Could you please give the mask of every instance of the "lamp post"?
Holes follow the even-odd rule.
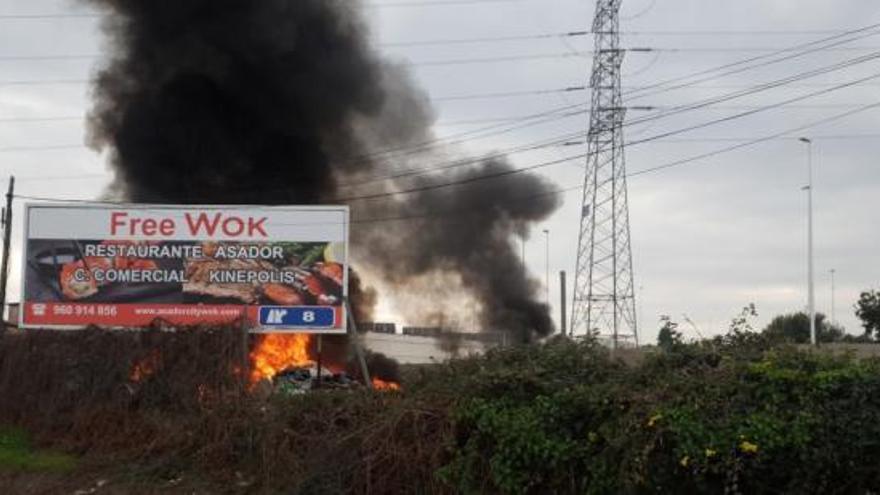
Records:
[[[834,324],[836,323],[836,319],[835,315],[836,311],[835,304],[835,279],[836,269],[830,269],[831,283],[831,323]]]
[[[545,280],[546,298],[546,302],[549,307],[550,301],[550,237],[550,233],[549,229],[544,229],[543,232],[545,236]]]
[[[813,154],[812,141],[806,137],[802,137],[798,140],[807,145],[808,184],[802,189],[807,191],[808,211],[808,309],[809,315],[811,344],[816,346],[817,342],[815,319],[814,276],[813,243],[813,168],[812,164],[813,158]]]

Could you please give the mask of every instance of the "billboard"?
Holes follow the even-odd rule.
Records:
[[[258,332],[284,332],[345,333],[346,325],[345,301],[348,277],[348,206],[284,207],[250,207],[85,204],[79,205],[29,204],[25,206],[25,238],[21,317],[22,327],[59,328],[79,328],[88,325],[129,328],[145,326],[159,319],[175,325],[216,324],[244,320]]]

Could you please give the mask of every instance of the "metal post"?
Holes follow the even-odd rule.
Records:
[[[13,213],[12,212],[12,204],[14,189],[14,176],[10,176],[8,190],[6,197],[6,207],[4,211],[3,224],[3,246],[2,265],[0,265],[0,332],[5,332],[6,328],[5,316],[8,274],[8,264],[10,251],[12,224]]]
[[[835,294],[835,276],[836,270],[831,268],[830,272],[831,278],[831,322],[832,324],[836,323],[836,319]]]
[[[808,154],[807,160],[808,168],[808,184],[805,188],[808,198],[808,307],[810,326],[810,336],[812,345],[817,345],[817,340],[815,320],[814,274],[813,243],[813,175],[812,152],[812,140],[802,137],[800,141],[807,144]]]
[[[560,321],[561,335],[565,336],[567,332],[566,317],[567,312],[566,309],[566,273],[564,270],[560,272],[560,295],[561,297],[560,302],[561,306]]]
[[[547,228],[542,231],[545,235],[545,246],[546,250],[545,255],[545,285],[546,295],[545,299],[548,306],[550,305],[550,238],[550,232]]]
[[[321,384],[322,376],[322,366],[323,362],[322,357],[322,334],[318,334],[316,341],[316,353],[317,371],[316,375],[315,388],[320,388]]]
[[[357,326],[349,299],[344,297],[344,307],[346,312],[347,328],[346,328],[350,341],[354,348],[361,370],[365,386],[369,389],[373,388],[371,378],[360,343],[360,338],[357,331]]]

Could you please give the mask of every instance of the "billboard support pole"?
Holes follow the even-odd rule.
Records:
[[[322,354],[322,334],[318,334],[316,341],[317,373],[316,380],[315,384],[316,388],[320,388],[322,379],[322,367],[323,363]]]
[[[249,360],[250,356],[250,341],[249,336],[250,333],[248,328],[246,319],[243,313],[239,320],[239,330],[241,335],[242,382],[247,390],[250,378],[250,364]]]
[[[15,176],[10,176],[7,195],[6,193],[6,205],[3,217],[3,245],[2,266],[0,266],[0,334],[5,333],[6,329],[5,311],[6,305],[8,270],[8,265],[10,250],[12,223],[12,204],[14,189]]]
[[[347,327],[347,332],[350,338],[356,354],[357,359],[358,359],[365,385],[369,389],[373,389],[372,382],[360,343],[360,339],[357,330],[357,326],[349,299],[346,296],[343,300],[346,313]]]

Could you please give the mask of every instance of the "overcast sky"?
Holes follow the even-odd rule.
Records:
[[[837,270],[837,318],[851,334],[861,331],[852,309],[860,291],[880,286],[880,235],[876,204],[880,193],[880,109],[874,109],[763,143],[630,179],[629,192],[638,309],[643,341],[654,341],[660,314],[681,321],[686,314],[704,336],[723,332],[740,307],[755,302],[761,326],[776,314],[801,310],[806,304],[806,172],[806,147],[795,139],[802,134],[814,138],[817,309],[831,313],[830,269]],[[449,136],[500,124],[497,119],[515,118],[588,101],[588,91],[496,96],[500,93],[533,92],[583,86],[589,75],[591,36],[550,36],[523,40],[464,42],[451,41],[564,33],[590,29],[595,2],[586,0],[521,0],[433,5],[437,0],[377,0],[366,11],[378,48],[391,59],[412,64],[413,74],[435,102],[438,135]],[[95,17],[23,18],[14,15],[88,13],[71,0],[0,0],[0,175],[16,174],[19,195],[89,199],[97,196],[110,179],[102,158],[83,146],[85,131],[82,118],[89,107],[89,80],[102,47]],[[623,47],[653,48],[654,53],[628,52],[622,81],[626,91],[880,22],[880,2],[865,0],[624,0],[621,25]],[[880,78],[776,109],[628,148],[625,165],[632,173],[801,126],[880,101]],[[880,28],[862,39],[814,54],[631,101],[630,105],[665,107],[682,105],[880,51]],[[702,110],[686,112],[626,128],[627,140],[650,137],[880,73],[880,58]],[[543,228],[550,229],[551,301],[559,300],[557,273],[566,269],[573,281],[581,196],[577,191],[564,195],[564,204],[545,225],[538,225],[527,245],[527,262],[533,274],[543,280],[545,269]],[[465,151],[484,154],[584,130],[587,117],[581,115],[463,142]],[[578,186],[583,180],[583,162],[574,161],[539,170],[562,188]],[[584,152],[583,146],[567,146],[511,155],[518,167]],[[13,250],[12,301],[18,297],[20,258]],[[651,112],[629,110],[628,119],[642,118]],[[13,245],[20,245],[21,222],[17,222]],[[697,329],[683,323],[686,336],[697,337]],[[39,59],[56,55],[83,55],[64,59]]]

